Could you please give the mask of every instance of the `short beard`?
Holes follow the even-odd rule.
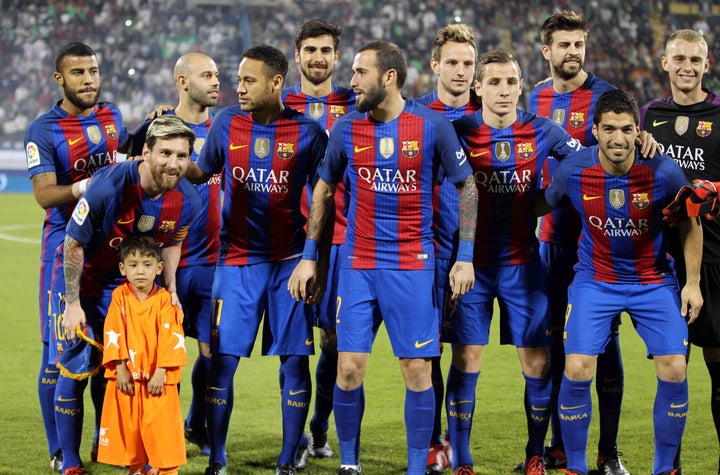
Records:
[[[65,97],[65,99],[69,102],[75,107],[81,110],[85,110],[94,107],[97,103],[99,97],[100,91],[100,87],[96,88],[95,94],[92,99],[92,101],[86,101],[80,98],[78,94],[64,87],[63,86],[63,90]]]
[[[577,71],[573,72],[569,72],[562,69],[562,64],[559,68],[553,63],[552,68],[556,75],[560,77],[563,80],[570,80],[574,78],[582,71],[584,65],[581,61],[580,67]]]
[[[377,107],[381,103],[385,100],[387,94],[381,87],[378,83],[378,87],[371,92],[370,93],[366,92],[362,101],[356,103],[356,111],[363,113],[368,112]]]

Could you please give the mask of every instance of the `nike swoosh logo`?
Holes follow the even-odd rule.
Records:
[[[45,368],[44,372],[50,374],[55,374],[59,373],[59,370],[53,370],[46,368]]]
[[[127,221],[122,221],[124,220],[118,219],[116,223],[121,225],[133,223],[134,221],[134,219],[131,219]]]
[[[299,391],[290,390],[289,393],[290,396],[292,396],[304,393],[308,391],[309,390],[297,390]]]
[[[585,404],[576,406],[567,407],[561,404],[560,407],[561,410],[574,410],[582,408],[586,406]]]
[[[371,146],[361,147],[356,145],[354,148],[354,152],[357,153],[373,148],[373,146]]]
[[[598,199],[602,197],[600,196],[590,196],[586,194],[583,194],[583,199],[584,201],[588,201]]]
[[[663,121],[660,121],[654,120],[652,125],[654,126],[652,127],[657,127],[664,124],[668,122],[667,120]]]
[[[683,340],[683,345],[686,346],[688,346],[688,340],[686,339]]]
[[[545,407],[537,407],[533,405],[531,405],[531,410],[534,411],[545,411],[549,408]]]
[[[622,377],[620,376],[610,377],[612,378],[605,377],[603,378],[603,382],[612,383],[610,382],[615,382],[621,380]]]
[[[71,146],[75,145],[75,144],[84,139],[84,137],[80,137],[75,139],[70,139],[68,140],[68,144]]]
[[[449,404],[450,406],[454,406],[462,404],[470,403],[473,401],[469,400],[457,400],[459,401],[450,400]]]
[[[435,340],[433,339],[431,339],[423,342],[419,342],[416,340],[415,344],[415,348],[421,348],[427,345],[433,341]]]
[[[219,391],[223,391],[227,388],[212,387],[208,387],[208,389],[213,390]]]
[[[61,396],[58,397],[58,402],[70,402],[78,400],[80,398],[65,398]]]
[[[240,149],[245,148],[248,146],[247,144],[239,145],[230,144],[229,149],[230,150],[232,151]]]
[[[688,405],[688,401],[684,402],[686,403],[680,404],[676,404],[672,403],[670,404],[670,408],[676,409],[685,407]]]
[[[489,153],[489,151],[475,152],[470,151],[470,157],[475,158]]]
[[[311,339],[306,339],[305,342],[306,346],[311,346],[313,344],[313,340]]]

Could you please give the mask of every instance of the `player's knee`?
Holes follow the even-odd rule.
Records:
[[[664,381],[673,382],[680,382],[684,380],[686,376],[686,371],[687,367],[686,360],[684,355],[667,355],[665,356],[656,356],[655,359],[658,378]]]
[[[595,367],[595,359],[593,358],[582,355],[567,355],[566,357],[564,374],[570,381],[585,381],[592,379]]]

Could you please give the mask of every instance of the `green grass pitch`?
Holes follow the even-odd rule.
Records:
[[[43,213],[30,194],[0,194],[0,320],[0,474],[51,474],[37,398],[36,381],[40,357],[38,330],[37,288],[39,241]],[[509,474],[516,463],[523,458],[526,432],[522,405],[523,380],[514,348],[498,346],[497,328],[494,324],[492,340],[485,353],[484,369],[479,381],[472,439],[472,449],[477,474]],[[236,396],[228,443],[228,472],[234,475],[274,473],[274,464],[281,445],[280,403],[277,358],[263,358],[257,354],[240,362],[235,381]],[[398,364],[391,354],[386,334],[382,331],[377,339],[365,382],[367,402],[362,432],[361,457],[363,473],[374,475],[403,474],[405,467],[405,439],[403,421],[404,389]],[[626,317],[621,333],[626,375],[625,394],[619,442],[625,464],[631,473],[647,475],[652,470],[652,409],[656,384],[653,363],[645,359],[645,348]],[[689,369],[691,406],[683,447],[684,470],[686,474],[707,475],[717,471],[718,445],[709,408],[709,378],[699,350],[695,349]],[[85,428],[81,453],[91,474],[123,474],[124,470],[89,462],[93,411],[87,390]],[[311,475],[335,474],[339,464],[337,440],[331,420],[330,443],[337,455],[331,459],[311,460],[305,473]],[[180,473],[202,475],[208,462],[195,446],[187,445],[188,461]],[[596,416],[592,424],[588,454],[590,466],[595,464],[597,433]],[[181,395],[185,410],[189,402],[190,370],[189,366],[184,373]],[[197,351],[194,341],[188,340],[189,358],[193,361]],[[450,359],[447,350],[442,362],[446,369]]]

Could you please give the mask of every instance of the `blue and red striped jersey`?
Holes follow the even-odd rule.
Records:
[[[477,266],[520,264],[529,262],[537,251],[538,244],[535,232],[537,221],[534,209],[534,203],[543,166],[549,154],[562,159],[581,149],[580,143],[559,126],[550,120],[522,110],[517,110],[517,120],[511,125],[503,129],[496,129],[484,123],[481,110],[454,121],[455,128],[472,167],[478,189],[478,214],[473,263]]]
[[[355,110],[355,92],[351,89],[332,84],[332,93],[323,97],[316,97],[305,94],[301,90],[301,85],[297,84],[283,91],[283,98],[287,105],[309,116],[323,126],[328,134],[337,119]],[[338,245],[344,243],[347,224],[345,209],[346,199],[344,183],[339,182],[335,196],[335,220],[332,244]],[[301,205],[302,214],[307,218],[312,198],[312,188],[308,185],[304,190]]]
[[[433,191],[433,226],[436,248],[436,258],[448,259],[452,258],[454,246],[457,246],[459,225],[458,218],[458,192],[456,186],[444,179],[441,184],[437,185]],[[453,108],[444,104],[438,97],[437,89],[416,101],[442,114],[451,121],[476,111],[480,109],[480,104],[472,101],[458,108]]]
[[[348,226],[346,240],[341,252],[340,266],[360,269],[388,269],[409,270],[434,268],[434,252],[432,222],[432,189],[441,169],[452,183],[462,182],[472,173],[450,122],[440,114],[409,99],[399,117],[386,123],[377,122],[367,113],[354,112],[339,120],[331,131],[326,158],[320,169],[320,177],[327,183],[339,183],[347,175],[349,183]]]
[[[122,115],[116,106],[107,102],[98,102],[89,116],[79,116],[71,115],[59,106],[61,101],[54,105],[52,109],[32,122],[26,133],[25,144],[28,171],[31,178],[37,174],[49,172],[55,173],[58,185],[68,185],[92,176],[101,167],[115,164],[117,159],[117,149],[125,145],[130,136],[122,124]],[[48,208],[44,220],[42,236],[41,260],[53,261],[56,248],[64,242],[65,229],[76,202],[67,205]]]
[[[130,161],[100,170],[95,175],[83,197],[79,201],[67,226],[67,234],[84,245],[84,256],[85,260],[80,290],[82,296],[99,297],[102,291],[115,288],[122,280],[118,267],[119,257],[119,247],[123,239],[129,236],[141,234],[150,235],[161,247],[171,241],[181,241],[186,238],[189,227],[201,208],[201,199],[191,183],[184,179],[172,190],[153,200],[149,199],[141,186],[138,168],[143,161]]]
[[[303,187],[308,184],[314,185],[317,179],[317,168],[324,155],[327,142],[327,134],[317,122],[287,106],[279,119],[267,125],[255,122],[251,114],[244,112],[237,105],[222,110],[215,116],[206,141],[198,160],[198,166],[206,173],[215,174],[222,171],[224,178],[224,196],[218,265],[243,265],[282,260],[302,253],[305,239],[304,226],[307,221],[299,209]]]
[[[546,191],[546,198],[549,204],[554,206],[568,199],[581,216],[582,231],[578,247],[579,262],[575,266],[575,281],[594,280],[612,283],[631,283],[650,284],[673,282],[675,278],[667,252],[666,226],[662,218],[662,210],[675,196],[677,191],[688,182],[680,168],[670,157],[658,155],[651,160],[639,160],[637,150],[634,163],[627,174],[620,176],[609,175],[601,166],[596,145],[562,162],[556,170],[551,184]]]
[[[528,110],[540,116],[549,118],[562,127],[573,137],[580,141],[581,145],[588,146],[596,145],[597,141],[592,133],[593,114],[595,105],[599,97],[605,92],[615,88],[609,83],[596,77],[592,74],[588,74],[587,80],[577,89],[567,93],[557,93],[554,89],[552,80],[540,85],[532,90],[529,99]],[[541,218],[540,224],[539,237],[541,241],[567,245],[576,247],[581,227],[579,216],[571,206],[561,206]],[[546,162],[543,172],[543,188],[548,186],[558,162],[554,157],[550,157]]]
[[[202,207],[196,219],[191,224],[187,238],[182,243],[181,259],[179,264],[180,268],[202,265],[216,265],[220,243],[219,239],[220,227],[220,200],[221,174],[214,174],[206,183],[194,185],[202,200]],[[203,122],[198,124],[185,123],[194,131],[196,137],[191,155],[191,160],[196,162],[205,142],[212,122],[212,117]],[[133,140],[132,157],[141,155],[147,131],[151,121],[145,121],[137,127],[133,134]],[[167,111],[163,115],[175,115],[174,111]]]

